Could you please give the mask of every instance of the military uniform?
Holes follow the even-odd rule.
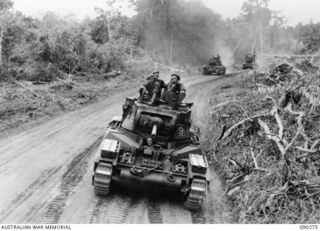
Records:
[[[175,108],[177,108],[181,103],[185,97],[186,95],[186,89],[184,85],[182,83],[178,82],[169,82],[167,86],[167,90],[164,92],[163,96],[163,100],[169,105]],[[178,75],[173,74],[172,76],[176,76],[178,79],[179,82],[180,78]]]
[[[151,81],[147,83],[142,86],[147,90],[146,94],[148,98],[151,98],[154,93],[158,94],[160,91],[160,83],[159,85],[158,81],[151,82]]]
[[[140,97],[140,102],[149,101],[149,103],[147,104],[153,105],[156,101],[159,92],[161,92],[159,83],[157,81],[153,75],[149,75],[147,79],[148,81],[147,83],[141,86],[139,91]]]
[[[164,81],[160,79],[155,80],[158,82],[160,89],[166,89],[167,86],[166,85]]]
[[[155,76],[156,80],[159,84],[159,92],[157,94],[157,98],[158,100],[161,96],[162,90],[163,89],[165,90],[167,86],[166,85],[164,81],[160,79],[159,78],[159,73],[161,72],[157,71],[155,71],[151,74]]]

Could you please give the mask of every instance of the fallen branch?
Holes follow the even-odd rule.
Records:
[[[317,140],[312,144],[311,149],[312,151],[320,141],[320,139]]]
[[[36,94],[35,92],[25,86],[21,84],[15,79],[12,77],[10,78],[12,78],[14,83],[19,86],[29,91],[35,96],[39,98],[40,98],[40,95]]]
[[[251,156],[253,160],[254,166],[255,168],[252,170],[266,172],[270,172],[270,170],[262,168],[260,168],[255,157],[253,148],[251,145],[250,150]],[[260,154],[262,152],[261,150]]]
[[[273,140],[277,145],[282,155],[282,158],[284,158],[285,153],[285,149],[283,145],[282,146],[281,141],[278,136],[279,135],[272,134],[269,127],[268,126],[265,122],[260,119],[258,119],[258,122],[261,128],[263,128],[264,132],[268,139]]]
[[[271,111],[271,115],[273,115],[275,117],[277,124],[279,128],[279,130],[278,135],[281,140],[284,141],[283,134],[284,129],[283,126],[282,122],[278,113],[278,107],[274,106],[274,107]],[[284,143],[286,143],[285,141]]]
[[[299,147],[294,147],[300,151],[304,152],[305,153],[298,156],[297,157],[297,158],[301,158],[306,157],[310,154],[316,153],[318,151],[316,150],[308,149],[301,147],[297,146]]]
[[[244,167],[239,163],[236,161],[232,159],[228,158],[227,160],[234,166],[237,167],[235,166],[240,166],[242,168]]]
[[[213,106],[211,109],[212,110],[216,109],[217,108],[221,107],[228,104],[232,102],[237,102],[235,101],[225,101],[227,102],[223,102]]]
[[[247,175],[247,173],[243,173],[239,175],[238,175],[231,179],[226,181],[226,183],[231,184],[235,184],[236,181],[242,178],[246,175]]]
[[[265,204],[265,207],[271,206],[274,197],[283,193],[289,189],[288,184],[288,182],[287,182],[283,185],[284,186],[280,188],[276,191],[270,194],[270,195]]]
[[[245,119],[239,122],[228,129],[223,135],[220,139],[221,140],[225,139],[227,137],[231,134],[234,129],[246,122],[254,119],[268,116],[268,114],[259,114],[261,115],[256,115]]]
[[[312,197],[320,194],[320,192],[315,192],[317,193],[312,194],[305,198],[306,199],[308,199]]]

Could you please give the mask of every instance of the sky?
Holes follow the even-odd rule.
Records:
[[[41,17],[45,12],[50,11],[56,12],[60,15],[75,15],[77,19],[82,19],[87,16],[92,17],[96,16],[94,8],[97,7],[106,8],[105,0],[13,0],[15,4],[13,8],[20,11],[25,14],[37,17]],[[314,22],[320,22],[320,0],[270,0],[269,7],[273,10],[280,11],[282,15],[286,17],[288,25],[295,25],[300,22],[305,23],[309,23],[311,19]],[[210,8],[215,12],[222,15],[225,18],[232,18],[236,17],[240,14],[242,5],[245,0],[201,0],[206,6]],[[122,12],[130,16],[135,13],[131,10],[124,8]]]

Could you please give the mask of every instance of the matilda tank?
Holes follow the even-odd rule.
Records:
[[[209,75],[213,74],[218,75],[225,75],[226,71],[226,68],[223,64],[222,66],[221,60],[219,55],[218,55],[210,58],[208,64],[201,67],[201,73],[204,75]]]
[[[162,104],[155,106],[151,106],[140,102],[136,99],[132,98],[127,98],[123,107],[123,117],[115,118],[109,123],[107,130],[99,147],[94,165],[94,172],[92,178],[92,184],[96,195],[101,196],[108,196],[110,191],[114,184],[120,183],[128,185],[139,185],[141,189],[146,189],[152,186],[157,186],[169,192],[174,191],[180,193],[185,207],[190,210],[199,210],[206,198],[209,176],[208,163],[200,148],[198,134],[191,129],[191,120],[190,120],[192,104],[182,104],[174,110],[169,106]]]

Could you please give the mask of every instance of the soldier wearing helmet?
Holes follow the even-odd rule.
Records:
[[[185,97],[186,95],[186,90],[184,86],[180,81],[181,80],[179,75],[177,74],[172,74],[171,77],[171,79],[167,86],[167,90],[164,92],[163,96],[163,100],[169,105],[176,109],[181,103]]]
[[[159,93],[160,89],[159,83],[156,81],[156,77],[152,74],[147,77],[147,83],[140,87],[139,92],[140,98],[139,100],[142,104],[144,101],[148,101],[148,105],[153,105],[156,103],[157,97]]]

